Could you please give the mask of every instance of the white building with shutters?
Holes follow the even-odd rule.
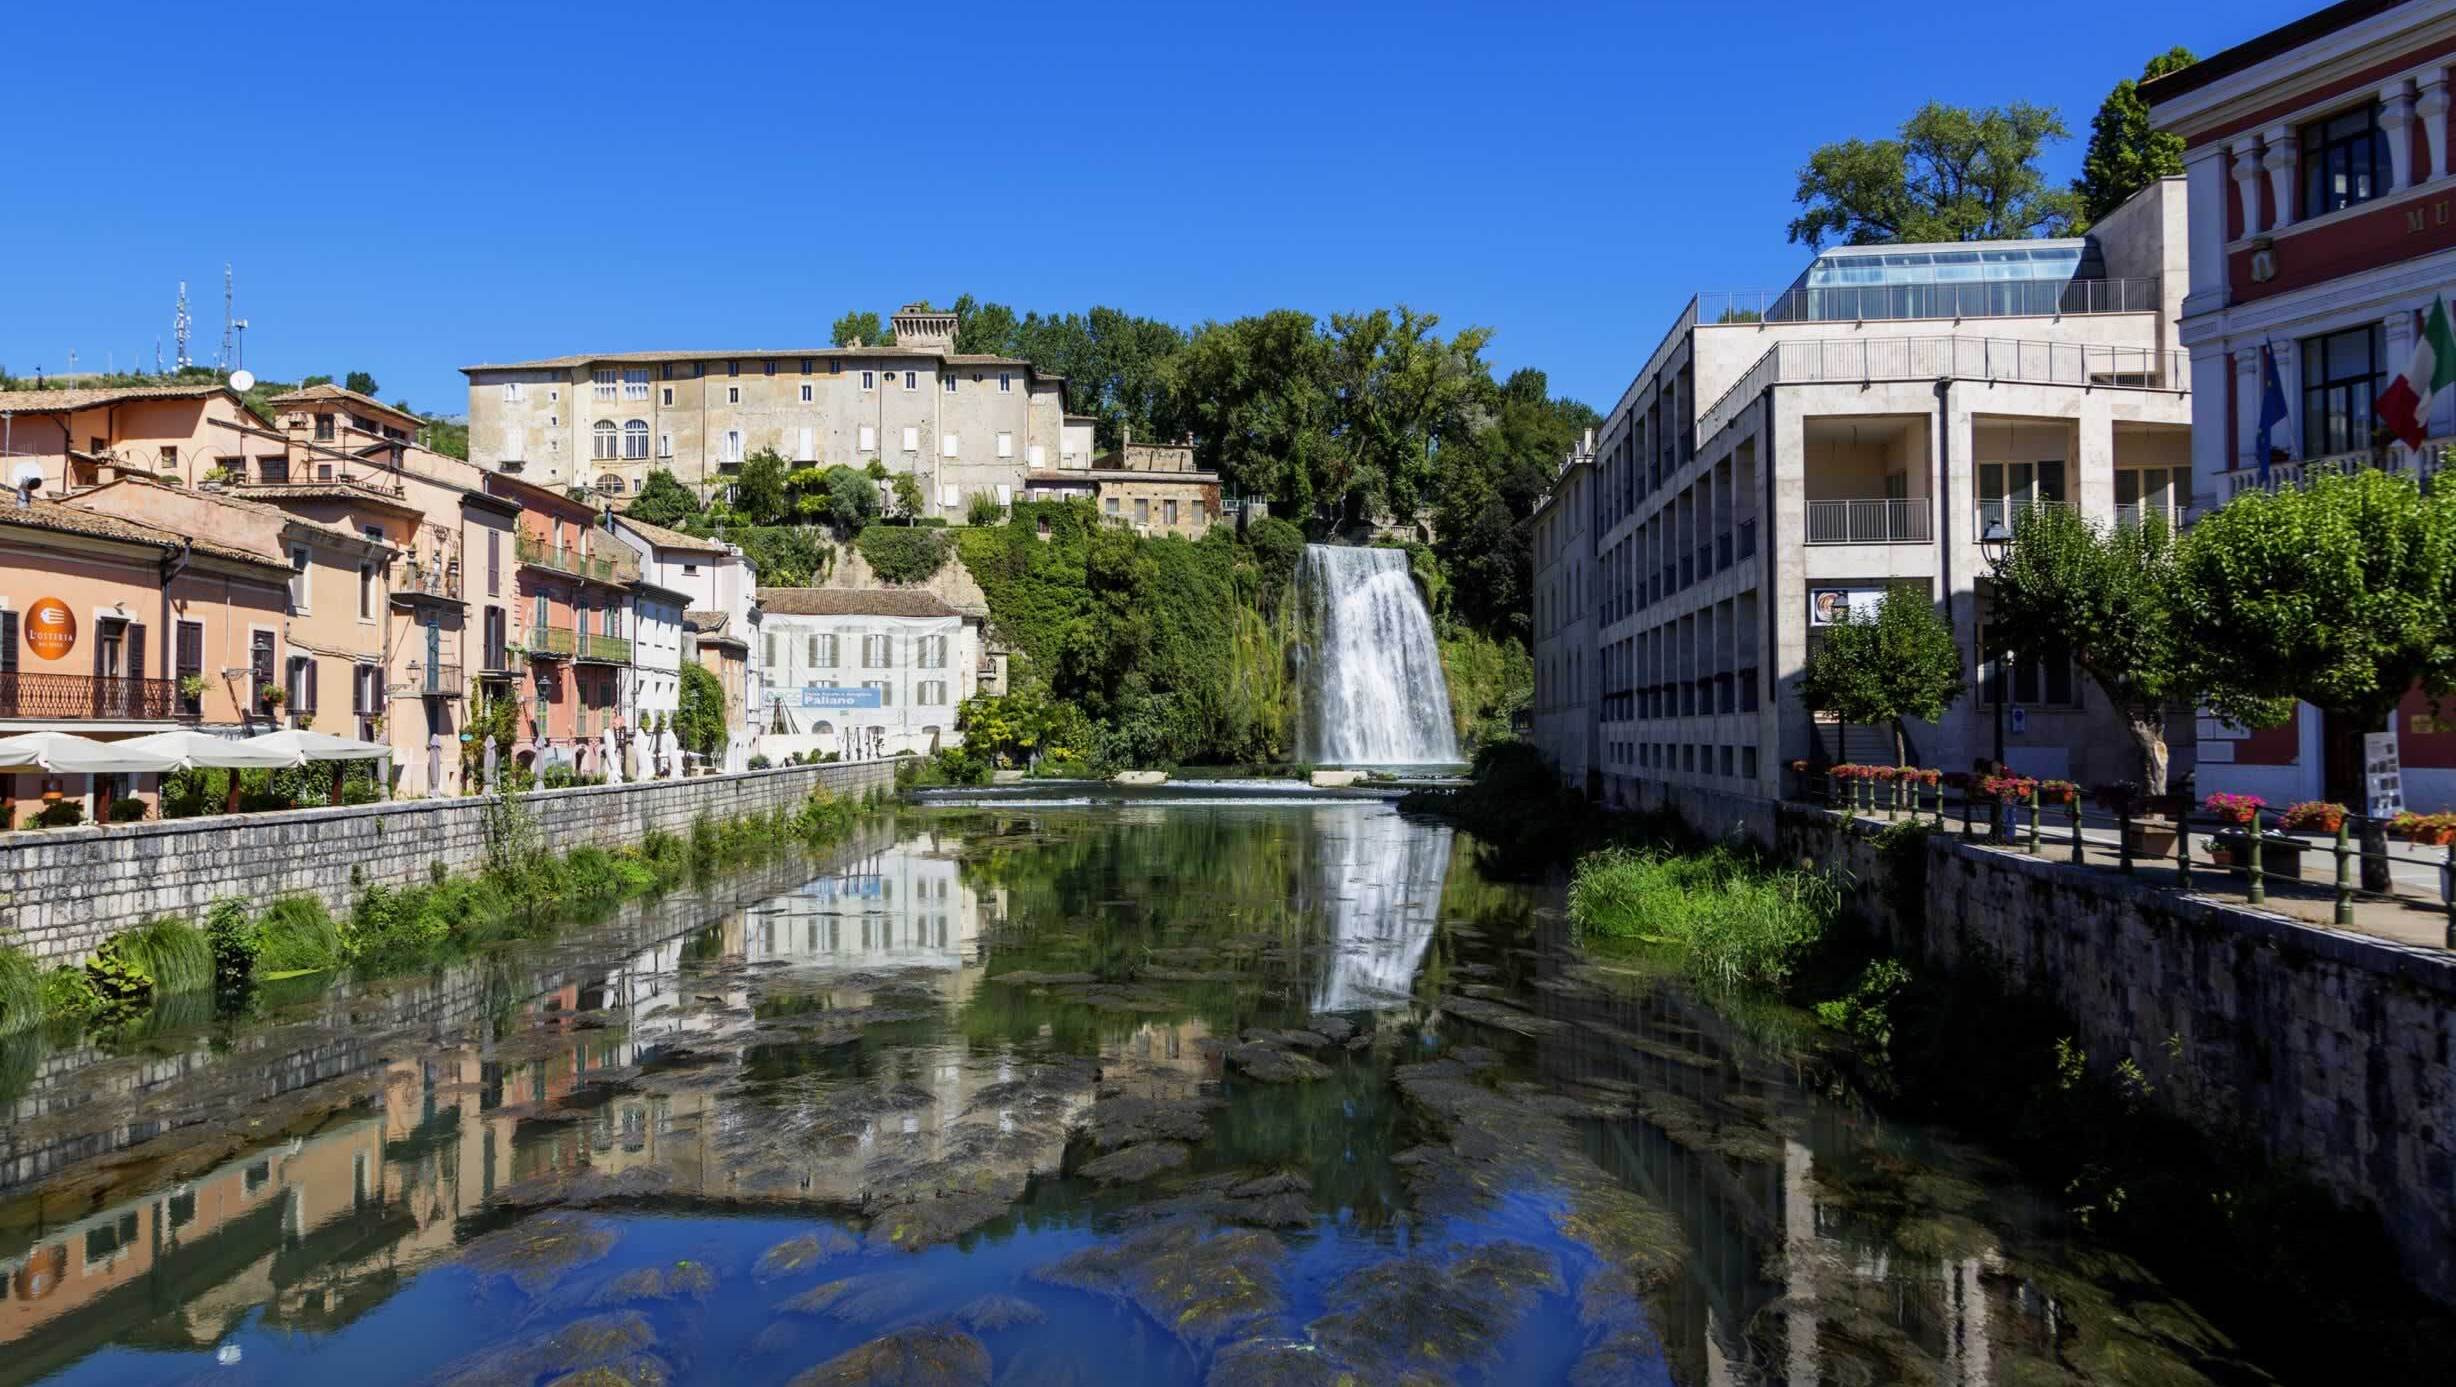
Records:
[[[929,592],[782,587],[761,592],[763,693],[767,700],[764,752],[777,759],[808,752],[865,755],[924,754],[961,743],[954,721],[961,701],[978,691],[982,653],[981,626]]]

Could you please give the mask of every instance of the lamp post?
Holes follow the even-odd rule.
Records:
[[[1978,542],[1988,566],[1991,586],[1987,606],[1987,618],[1990,625],[1993,621],[1994,585],[2000,583],[2003,564],[2008,555],[2012,536],[2001,513],[1986,520]],[[1993,759],[2000,773],[2004,764],[2006,728],[2006,698],[2008,676],[1999,653],[1982,651],[1982,669],[1993,667],[1994,677],[1990,695],[1994,711],[1994,742]],[[2000,652],[2002,642],[1998,639],[1988,642]]]

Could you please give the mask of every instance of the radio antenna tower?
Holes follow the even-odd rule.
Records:
[[[187,284],[182,280],[179,284],[174,319],[174,369],[183,371],[191,365],[189,350],[191,320],[188,307]]]
[[[158,376],[163,374],[162,342],[161,337],[158,333],[154,347],[154,374]]]
[[[245,322],[236,318],[234,313],[235,299],[233,268],[227,261],[225,267],[225,326],[220,355],[217,366],[225,372],[238,369],[241,363],[238,358],[238,335],[245,329]]]

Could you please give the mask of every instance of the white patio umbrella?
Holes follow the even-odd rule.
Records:
[[[609,726],[601,731],[601,762],[606,783],[610,785],[624,783],[614,729]]]
[[[251,739],[252,744],[271,750],[287,752],[294,758],[290,765],[302,761],[338,761],[387,758],[393,753],[390,745],[337,736],[306,729],[290,729]]]
[[[41,731],[0,739],[0,770],[36,769],[55,774],[105,774],[161,772],[179,768],[178,758],[160,751],[138,748],[129,742],[105,742],[56,731]]]
[[[283,747],[266,745],[271,738],[227,738],[190,729],[174,729],[131,739],[115,745],[131,750],[140,749],[177,758],[176,769],[203,768],[241,769],[294,767],[302,763],[301,754]]]

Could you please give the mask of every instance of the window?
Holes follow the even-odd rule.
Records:
[[[598,420],[592,426],[593,451],[592,458],[596,460],[614,460],[618,455],[618,429],[612,420]]]
[[[857,432],[857,450],[863,452],[870,452],[877,449],[877,432],[875,427],[870,425],[861,425]]]
[[[947,458],[954,458],[959,456],[959,440],[958,435],[952,433],[942,434],[941,447],[941,456]]]
[[[727,404],[736,404],[740,403],[740,387],[730,385],[727,389]]]
[[[998,376],[998,388],[1003,393],[1011,393],[1012,385],[1012,377],[1010,372],[1000,372]]]
[[[649,429],[645,420],[633,419],[625,422],[623,429],[623,457],[627,460],[646,460],[649,455]]]
[[[376,566],[372,560],[363,560],[359,565],[359,617],[363,622],[375,619],[377,580]]]
[[[183,685],[190,677],[201,678],[203,674],[204,630],[201,622],[182,620],[176,623],[174,649],[174,676]],[[201,715],[201,694],[192,696],[182,691],[179,695],[180,709],[191,715]],[[4,633],[7,638],[7,658],[14,662],[15,633],[12,628]],[[14,626],[14,614],[10,613],[8,625]]]
[[[947,638],[943,636],[924,636],[916,641],[916,667],[928,669],[944,668],[946,663]]]
[[[907,426],[902,430],[901,441],[902,452],[910,453],[917,453],[919,449],[919,432],[917,427]]]
[[[892,637],[884,635],[865,635],[862,639],[862,668],[892,668]]]
[[[2001,521],[2008,529],[2017,524],[2021,510],[2042,503],[2062,503],[2066,498],[2064,485],[2065,463],[2059,459],[2034,462],[1992,462],[1979,464],[1980,508],[1978,532],[1983,535],[1988,526]]]
[[[942,681],[931,680],[920,682],[916,687],[916,704],[920,706],[944,706],[946,699],[946,684]]]
[[[592,370],[592,397],[599,400],[611,400],[617,398],[619,374],[614,368]]]
[[[720,463],[738,463],[742,461],[742,432],[737,429],[727,429],[723,436]]]
[[[328,413],[320,413],[315,416],[314,437],[319,441],[332,441],[335,437],[335,416]]]
[[[1170,499],[1163,502],[1163,524],[1174,527],[1178,522],[1178,502],[1174,499]]]
[[[863,681],[862,687],[878,690],[880,695],[880,706],[884,708],[894,706],[892,685],[888,681],[878,680]]]
[[[1193,499],[1190,503],[1190,521],[1192,525],[1199,528],[1205,524],[1205,502],[1200,499]]]
[[[1030,445],[1027,450],[1027,466],[1032,469],[1042,469],[1045,465],[1045,450],[1043,445]]]
[[[672,433],[661,431],[658,435],[657,454],[659,458],[669,459],[673,457],[673,450]]]
[[[507,669],[508,642],[505,613],[502,608],[489,606],[485,609],[483,627],[483,667],[490,671]]]
[[[876,385],[876,372],[872,370],[863,370],[861,374],[861,389],[865,391],[873,390]]]
[[[817,668],[835,668],[839,663],[840,637],[833,634],[812,637],[812,665]]]
[[[674,403],[674,390],[669,386],[660,388],[660,404],[665,407],[672,407]]]
[[[2302,218],[2314,217],[2365,202],[2385,193],[2392,169],[2387,138],[2378,126],[2379,105],[2372,103],[2304,126],[2301,133],[2303,188]]]
[[[624,399],[645,401],[649,396],[650,371],[646,368],[625,368],[622,373],[623,388],[622,393]]]
[[[957,390],[957,378],[951,373],[941,377],[943,393],[954,394]]]
[[[2115,482],[2118,524],[2135,524],[2152,513],[2163,518],[2172,529],[2179,521],[2181,512],[2190,495],[2191,480],[2189,468],[2177,467],[2121,468],[2115,472]]]
[[[1136,498],[1134,502],[1134,521],[1138,526],[1149,524],[1149,500],[1145,498]]]
[[[739,364],[738,360],[729,360],[727,363],[727,376],[734,377],[739,375]]]
[[[765,635],[763,646],[765,654],[764,665],[773,668],[779,666],[779,636],[772,632]]]
[[[372,716],[383,712],[384,694],[384,672],[381,666],[370,664],[360,664],[353,666],[352,711],[357,716]]]
[[[814,385],[809,382],[803,382],[799,387],[799,401],[806,404],[814,402]]]
[[[1013,441],[1012,434],[1007,432],[1001,432],[996,435],[996,456],[1001,459],[1011,459],[1013,455]]]
[[[903,389],[909,392],[917,389],[917,371],[907,370],[903,374]]]
[[[830,375],[838,375],[842,373],[842,364],[840,360],[832,359],[828,363]]]
[[[1120,512],[1119,498],[1115,496],[1109,496],[1104,500],[1105,513],[1111,517],[1117,517]]]
[[[288,662],[284,687],[289,711],[293,713],[313,713],[316,709],[316,661],[311,656],[293,655]]]
[[[1990,705],[2007,701],[2016,705],[2065,706],[2078,702],[2069,651],[2060,643],[2051,644],[2040,657],[2015,657],[1992,651],[1990,628],[1982,622],[1979,632],[1980,650],[1992,652],[1981,664],[1982,702]],[[2009,672],[2009,701],[2005,676]]]
[[[507,381],[502,384],[502,401],[507,404],[516,404],[524,402],[524,384],[516,381]]]
[[[490,529],[487,534],[487,596],[500,596],[501,543],[502,531]]]
[[[289,551],[291,574],[289,582],[289,606],[293,614],[307,614],[310,610],[310,585],[309,570],[311,559],[310,551],[306,546],[292,545]]]
[[[2304,458],[2322,457],[2371,447],[2376,425],[2374,404],[2382,384],[2383,328],[2375,322],[2300,342]]]
[[[773,377],[776,373],[777,367],[777,362],[771,359],[763,362],[763,374]]]

